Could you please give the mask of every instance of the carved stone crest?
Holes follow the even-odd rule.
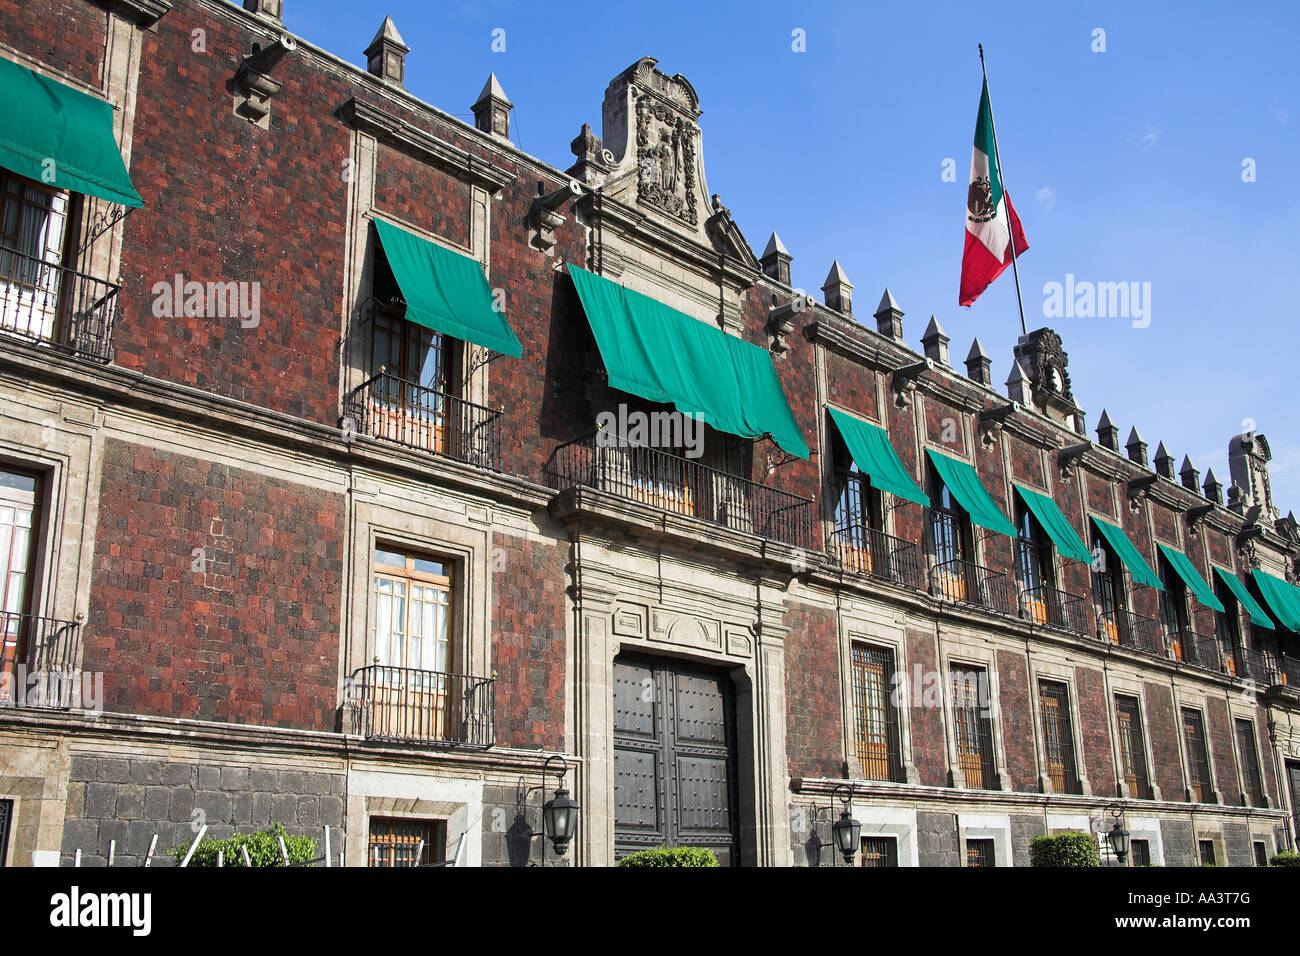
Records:
[[[636,125],[638,180],[638,201],[651,205],[694,226],[698,224],[695,172],[695,127],[679,113],[644,93],[636,94]]]

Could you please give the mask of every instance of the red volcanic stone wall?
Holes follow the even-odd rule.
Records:
[[[1038,738],[1034,724],[1024,654],[1000,649],[997,654],[998,702],[1002,726],[1002,737],[1006,768],[1009,775],[1011,788],[1018,791],[1037,792],[1039,787],[1035,742]]]
[[[1221,533],[1204,527],[1202,533],[1207,545],[1210,558],[1214,563],[1228,570],[1232,569],[1233,565],[1232,548],[1226,536]]]
[[[263,129],[234,114],[232,97],[225,87],[233,74],[232,60],[266,37],[192,4],[178,3],[144,39],[130,176],[146,203],[124,222],[122,314],[115,333],[116,363],[129,369],[322,423],[336,424],[348,184],[343,181],[343,161],[350,156],[350,133],[333,113],[349,93],[344,85],[300,56],[285,56],[273,71],[283,87],[273,100],[269,129]],[[192,281],[259,283],[260,321],[256,327],[241,327],[240,319],[153,315],[155,282],[171,282],[177,273]],[[192,52],[190,32],[205,30],[206,52]]]
[[[496,533],[494,541],[493,593],[495,601],[492,642],[495,672],[496,739],[501,745],[559,750],[566,748],[564,731],[566,626],[566,547],[563,543],[529,541]]]
[[[471,189],[467,183],[381,143],[377,145],[374,193],[376,210],[427,230],[465,249],[470,247]]]
[[[876,376],[874,371],[836,352],[828,350],[826,354],[826,372],[829,401],[862,417],[879,423]]]
[[[102,89],[102,72],[107,32],[108,12],[89,3],[76,0],[4,0],[0,5],[0,37],[33,58],[96,89]]]
[[[1079,487],[1076,476],[1066,479],[1056,477],[1053,482],[1052,497],[1086,547],[1091,548],[1093,532],[1090,521],[1085,520]],[[1085,598],[1090,604],[1092,591],[1091,564],[1063,557],[1059,561],[1061,577],[1061,587],[1072,594]]]
[[[1010,486],[1006,480],[1003,459],[999,445],[989,450],[977,442],[974,465],[982,483],[1003,515],[1014,521],[1014,503],[1009,500]],[[1014,545],[1013,539],[1003,534],[990,531],[977,525],[973,530],[977,541],[983,542],[978,549],[980,563],[991,569],[1006,572],[1011,598],[1015,602],[1018,586],[1015,578],[1013,553]]]
[[[930,490],[926,474],[928,466],[917,435],[916,421],[912,407],[899,408],[890,396],[885,407],[887,428],[892,446],[909,474],[921,490],[928,495]],[[923,541],[924,506],[906,502],[899,507],[892,509],[893,534],[902,540],[916,543],[919,550]]]
[[[1171,692],[1168,686],[1148,682],[1144,684],[1145,720],[1150,749],[1150,761],[1153,772],[1153,783],[1160,787],[1163,800],[1186,801],[1186,788],[1181,763],[1180,738],[1182,731],[1181,717],[1176,714],[1173,707]]]
[[[1012,476],[1014,480],[1040,492],[1046,492],[1046,485],[1043,474],[1041,453],[1038,449],[1010,435],[1007,442],[1012,471]]]
[[[1163,543],[1176,549],[1179,547],[1179,541],[1176,516],[1166,507],[1156,504],[1151,504],[1152,525],[1156,539]]]
[[[948,675],[939,673],[934,633],[923,630],[910,629],[906,630],[907,680],[910,733],[911,755],[919,775],[919,783],[930,786],[948,786],[951,782],[948,768],[943,695],[947,693]]]
[[[1136,514],[1126,505],[1121,505],[1121,527],[1151,568],[1159,574],[1159,563],[1155,556],[1156,550],[1147,531],[1147,523],[1145,515],[1145,507]],[[1131,588],[1130,593],[1131,606],[1133,610],[1150,617],[1158,617],[1159,612],[1158,597],[1159,592],[1152,588],[1137,585]]]
[[[1080,769],[1086,772],[1094,795],[1109,796],[1118,794],[1109,718],[1110,707],[1105,688],[1104,676],[1101,671],[1080,666],[1075,668],[1075,679],[1081,739],[1083,751],[1078,757]]]
[[[838,676],[840,672],[837,626],[833,613],[801,604],[788,604],[784,624],[789,630],[785,642],[785,685],[787,716],[786,749],[790,776],[809,777],[840,777],[845,759],[842,698]]]
[[[960,457],[967,454],[964,423],[967,415],[958,412],[946,404],[926,395],[924,402],[927,440],[949,456]]]
[[[1286,805],[1286,799],[1279,793],[1277,776],[1273,762],[1272,750],[1267,731],[1270,715],[1268,709],[1263,706],[1258,706],[1255,714],[1254,727],[1256,740],[1265,792],[1270,798],[1274,807],[1282,807]]]
[[[1101,516],[1109,517],[1114,522],[1115,508],[1109,483],[1101,477],[1091,474],[1085,474],[1088,508]]]
[[[121,712],[330,731],[336,728],[337,680],[346,506],[342,496],[248,471],[108,438],[105,450],[92,588],[94,595],[85,640],[84,669],[104,673],[105,709]],[[204,573],[195,573],[195,549],[203,549]]]
[[[1206,700],[1205,712],[1207,737],[1211,753],[1212,769],[1215,789],[1219,792],[1224,806],[1240,806],[1242,801],[1234,750],[1234,738],[1235,729],[1225,700],[1212,697]]]

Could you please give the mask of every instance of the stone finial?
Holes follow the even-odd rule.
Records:
[[[932,316],[921,339],[925,356],[938,364],[949,366],[949,337],[938,322],[936,317]]]
[[[1199,490],[1200,482],[1200,474],[1191,461],[1189,456],[1185,455],[1179,471],[1179,475],[1182,485],[1187,488],[1194,491]]]
[[[831,309],[846,315],[852,315],[851,296],[853,285],[847,278],[837,260],[835,260],[822,287],[826,306]]]
[[[387,16],[364,53],[367,59],[367,69],[369,73],[400,87],[404,85],[404,59],[411,49],[404,42],[391,17]]]
[[[1148,464],[1148,444],[1142,439],[1135,426],[1131,430],[1126,443],[1126,449],[1130,460],[1141,463],[1145,468]]]
[[[1211,467],[1207,472],[1202,486],[1206,499],[1216,504],[1223,504],[1223,484],[1217,479]]]
[[[877,321],[877,330],[882,334],[899,342],[903,340],[902,318],[904,314],[890,290],[886,287],[874,316]]]
[[[1006,383],[1008,398],[1014,402],[1032,408],[1032,388],[1028,374],[1019,360],[1015,360]]]
[[[491,73],[482,90],[472,107],[476,128],[500,139],[509,141],[509,118],[513,105],[506,96],[494,73]]]
[[[1114,451],[1119,451],[1119,444],[1118,437],[1119,429],[1114,424],[1104,408],[1097,423],[1096,432],[1099,445]]]
[[[283,0],[243,0],[243,8],[253,14],[273,20],[278,23],[282,22],[283,6]]]
[[[791,283],[790,265],[792,261],[792,257],[777,234],[773,231],[759,261],[763,273],[773,279],[787,286]]]
[[[1235,483],[1228,488],[1227,497],[1227,507],[1239,514],[1244,514],[1249,505],[1248,497],[1242,486]]]
[[[991,358],[985,350],[976,336],[965,360],[968,377],[984,386],[991,387]]]
[[[1162,441],[1158,443],[1154,458],[1154,464],[1156,472],[1160,476],[1171,480],[1175,480],[1174,469],[1174,458],[1168,451]]]

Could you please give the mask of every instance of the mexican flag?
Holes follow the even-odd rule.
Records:
[[[1016,256],[1029,249],[1019,219],[1004,188],[996,157],[996,148],[988,86],[985,78],[974,137],[966,217],[966,228],[959,301],[960,306],[969,306],[1012,262],[1011,237],[1014,236]]]

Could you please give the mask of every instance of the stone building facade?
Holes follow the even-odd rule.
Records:
[[[641,846],[706,845],[734,865],[844,865],[828,843],[845,795],[863,829],[855,864],[1024,866],[1033,836],[1064,829],[1099,830],[1119,811],[1149,863],[1249,865],[1294,845],[1300,770],[1300,617],[1291,618],[1300,533],[1273,503],[1264,436],[1233,437],[1229,489],[1131,433],[1125,448],[1105,412],[1090,439],[1059,335],[1043,328],[1020,339],[1004,396],[977,341],[959,371],[936,319],[912,349],[891,292],[868,321],[854,317],[853,286],[836,262],[818,300],[790,286],[790,254],[774,233],[759,257],[705,180],[698,94],[688,81],[641,58],[605,90],[600,139],[583,123],[566,170],[520,152],[509,140],[510,100],[492,76],[464,123],[404,89],[406,42],[387,18],[357,67],[284,32],[279,0],[0,0],[0,58],[50,94],[52,118],[0,157],[0,519],[7,549],[0,749],[0,851],[5,865],[141,863],[150,849],[281,822],[293,833],[331,833],[348,866],[405,862],[422,839],[425,860],[499,866],[561,862],[539,829],[559,765],[582,813],[566,862],[602,866]],[[113,161],[70,180],[66,157],[41,154],[40,130],[94,114],[120,154],[119,194],[105,198]],[[635,417],[684,429],[658,444],[616,434]],[[672,339],[714,350],[719,366],[656,344]],[[709,418],[670,420],[666,401]],[[49,179],[22,165],[50,158]]]

